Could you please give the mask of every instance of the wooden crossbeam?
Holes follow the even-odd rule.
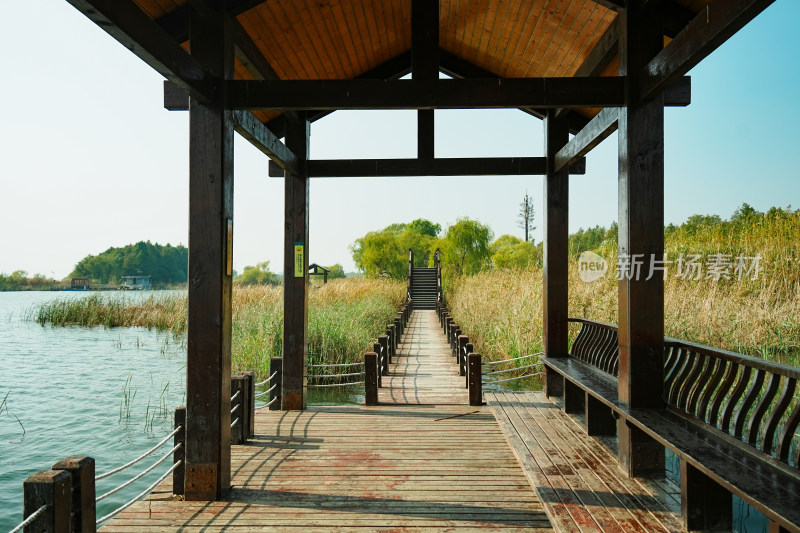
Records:
[[[565,168],[580,160],[596,146],[615,131],[618,126],[618,108],[604,108],[584,128],[555,154],[555,172],[559,172]]]
[[[238,110],[231,112],[235,130],[274,162],[281,172],[285,170],[295,174],[298,172],[297,157],[288,147],[254,115],[250,111]]]
[[[607,8],[617,12],[622,12],[625,8],[625,0],[592,0],[596,3]]]
[[[174,83],[185,92],[202,102],[209,102],[212,98],[212,87],[201,64],[187,53],[177,42],[130,0],[66,0],[72,5],[163,76]]]
[[[498,158],[437,158],[415,159],[353,159],[331,160],[308,160],[307,165],[309,177],[324,178],[351,177],[403,177],[426,176],[491,176],[514,175],[544,175],[546,171],[546,157],[500,157]],[[574,163],[570,169],[570,174],[585,174],[585,159],[581,158]],[[274,177],[284,177],[283,171],[277,164],[270,164],[269,176]]]
[[[664,89],[670,82],[686,73],[759,14],[763,10],[774,2],[774,0],[714,0],[694,18],[682,32],[647,64],[640,75],[641,97],[647,98]]]
[[[555,157],[555,167],[557,172],[579,160],[587,154],[602,141],[616,131],[618,126],[618,109],[609,107],[604,109],[597,115],[563,147],[559,151]],[[691,101],[691,78],[687,76],[679,79],[665,91],[664,100],[664,106],[687,106]]]
[[[189,23],[190,13],[193,8],[193,4],[188,2],[155,20],[158,25],[170,34],[175,41],[182,43],[189,40]],[[233,18],[263,2],[265,0],[227,0],[225,3],[225,10],[228,15]]]
[[[539,107],[547,108],[570,107],[600,107],[619,106],[624,104],[623,78],[617,77],[578,78],[551,78],[398,80],[394,81],[372,80],[299,80],[263,81],[241,80],[227,81],[228,107],[234,109],[315,109],[324,110],[347,109],[391,109],[500,108]]]

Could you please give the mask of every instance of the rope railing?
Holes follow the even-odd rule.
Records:
[[[483,376],[488,376],[516,371],[522,370],[530,368],[539,367],[543,365],[543,363],[534,363],[536,364],[527,365],[519,367],[515,367],[504,369],[483,373]]]
[[[492,384],[503,382],[518,380],[542,375],[544,372],[537,372],[539,373],[527,374],[510,378],[499,379],[484,381],[483,384],[491,385]]]
[[[231,415],[241,407],[241,404],[236,404],[230,411],[230,413]]]
[[[22,522],[8,533],[17,533],[22,531],[25,527],[29,525],[46,511],[49,505],[43,505],[33,513],[26,518]]]
[[[279,399],[278,395],[273,398],[267,403],[261,406],[255,408],[255,410],[259,410],[270,406]]]
[[[270,388],[265,391],[258,393],[254,395],[255,398],[259,398],[268,394],[277,388],[278,384],[276,383],[277,384],[273,384]]]
[[[492,366],[503,363],[508,362],[520,360],[535,357],[543,356],[543,352],[538,352],[540,353],[531,354],[517,357],[503,360],[494,361],[490,361],[482,363],[483,366]]]
[[[231,402],[235,401],[241,394],[241,390],[237,390],[235,394],[232,396],[231,397]]]
[[[339,378],[357,376],[362,376],[366,373],[362,372],[351,373],[337,374],[309,374],[304,377],[311,378]]]
[[[167,442],[171,438],[173,437],[184,428],[180,426],[173,430],[170,434],[165,437],[157,444],[150,449],[131,461],[117,468],[96,476],[95,481],[101,480],[124,470],[136,464],[150,455]]]
[[[337,387],[341,387],[357,385],[365,384],[365,381],[361,381],[351,382],[340,383],[322,384],[313,384],[305,386],[308,388],[316,388]]]
[[[310,368],[325,368],[342,367],[363,366],[365,362],[357,362],[353,363],[346,363],[324,364],[308,364],[307,366]]]
[[[183,464],[183,460],[179,460],[152,484],[132,499],[115,510],[109,513],[96,521],[97,526],[109,520],[129,507],[154,490],[156,486],[163,481],[179,467]]]
[[[240,418],[238,416],[230,425],[231,429],[232,428],[237,424],[240,422]]]
[[[255,387],[263,386],[264,385],[272,380],[278,373],[277,371],[274,371],[268,378],[263,381],[254,384]]]
[[[183,444],[179,443],[149,467],[127,481],[117,487],[112,489],[95,499],[95,504],[116,493],[140,479],[150,472],[172,455],[176,451],[181,448]]]

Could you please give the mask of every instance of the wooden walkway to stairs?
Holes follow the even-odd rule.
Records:
[[[206,502],[175,501],[168,483],[109,522],[102,531],[332,531],[549,531],[554,526],[561,531],[679,531],[678,518],[662,503],[669,495],[659,488],[623,479],[613,462],[597,466],[596,461],[609,461],[596,443],[583,445],[577,426],[537,392],[524,397],[487,394],[492,406],[469,407],[463,381],[433,311],[415,310],[388,375],[383,377],[378,406],[314,406],[305,411],[257,411],[255,435],[247,445],[232,446],[232,489],[226,501]],[[544,425],[533,422],[540,410]]]

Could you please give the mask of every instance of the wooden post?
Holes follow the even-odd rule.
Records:
[[[467,373],[466,369],[467,363],[464,356],[469,352],[465,352],[465,348],[469,341],[468,336],[464,335],[459,335],[457,339],[457,354],[459,365],[459,375],[464,377]]]
[[[175,435],[173,441],[173,446],[184,444],[173,453],[173,464],[181,462],[181,465],[174,470],[172,475],[173,491],[173,495],[184,495],[185,489],[185,469],[186,462],[185,458],[186,444],[186,406],[178,406],[175,411],[174,428],[181,428]]]
[[[378,337],[378,342],[381,350],[376,350],[376,353],[383,354],[384,358],[383,364],[385,373],[388,374],[389,359],[388,350],[388,335],[382,335]]]
[[[365,354],[365,405],[378,405],[378,369],[377,354],[373,352],[369,352]]]
[[[466,353],[468,354],[473,353],[474,349],[474,347],[472,343],[467,343],[464,348]],[[465,372],[465,388],[469,388],[470,379],[469,375],[469,371]]]
[[[243,444],[246,440],[244,427],[247,422],[245,419],[244,404],[244,378],[241,376],[231,376],[231,394],[236,397],[231,402],[231,423],[233,424],[231,428],[231,444]],[[238,423],[234,423],[238,418]]]
[[[584,392],[582,389],[565,378],[563,378],[564,406],[563,407],[565,413],[582,413],[585,411]]]
[[[189,263],[187,350],[187,376],[186,465],[185,494],[186,500],[214,500],[224,498],[230,485],[230,414],[231,314],[233,208],[233,126],[224,106],[225,99],[223,79],[233,78],[233,45],[230,27],[220,13],[203,15],[191,9],[191,53],[222,88],[217,91],[212,103],[202,104],[193,98],[190,102]]]
[[[439,3],[428,0],[411,0],[411,39],[412,79],[430,80],[438,78],[439,60]],[[434,111],[430,109],[418,110],[418,158],[434,158]]]
[[[395,342],[396,348],[399,348],[400,341],[402,334],[402,326],[401,321],[399,318],[395,318],[394,321],[394,326],[396,334]]]
[[[399,327],[400,333],[399,333],[401,340],[405,330],[404,315],[402,311],[401,310],[397,315],[396,321]]]
[[[411,299],[411,295],[413,283],[413,250],[409,249],[408,256],[408,265],[407,288],[407,299]]]
[[[71,474],[65,470],[45,470],[29,476],[23,483],[23,515],[25,519],[37,511],[44,505],[48,506],[41,515],[25,528],[25,531],[44,531],[58,533],[69,533],[71,529],[70,517],[71,511]]]
[[[283,364],[283,359],[279,357],[273,357],[270,362],[270,376],[275,374],[275,377],[267,384],[270,389],[273,385],[277,385],[275,389],[269,394],[269,401],[271,401],[275,398],[279,398],[269,406],[269,410],[282,410],[282,399]]]
[[[243,427],[244,431],[244,438],[245,442],[256,433],[254,431],[255,407],[255,372],[240,372],[240,374],[244,379],[244,391],[243,406],[246,423]]]
[[[619,161],[619,258],[639,259],[643,263],[640,274],[634,269],[625,272],[618,285],[619,351],[618,393],[620,403],[631,408],[663,408],[663,364],[664,308],[663,277],[657,273],[647,280],[651,260],[662,261],[664,252],[664,117],[663,93],[643,102],[640,98],[639,75],[645,66],[663,47],[663,33],[658,16],[644,14],[643,0],[629,1],[628,9],[619,14],[620,76],[625,76],[627,106],[620,108],[618,121]],[[654,440],[622,421],[619,425],[619,454],[621,466],[630,475],[661,474],[664,467],[664,448]]]
[[[51,470],[61,470],[69,472],[71,481],[71,527],[74,532],[90,533],[96,531],[95,474],[95,460],[90,457],[68,457],[52,466]]]
[[[301,410],[306,408],[306,399],[304,393],[306,382],[308,319],[308,281],[307,277],[309,250],[309,182],[306,167],[309,151],[309,141],[310,125],[305,112],[298,112],[299,120],[288,120],[286,130],[286,146],[298,157],[300,174],[285,173],[284,291],[284,312],[282,406],[282,410]]]
[[[393,357],[396,356],[397,350],[397,332],[394,324],[387,325],[387,327],[391,333],[389,338],[391,347],[391,352]]]
[[[382,359],[380,350],[381,348],[380,343],[373,343],[373,350],[377,355],[378,372],[377,373],[377,384],[378,388],[382,387],[382,377],[384,373],[385,355]]]
[[[598,400],[592,395],[585,391],[586,430],[588,435],[615,435],[617,430],[617,421],[611,408]]]
[[[469,353],[467,357],[468,361],[468,375],[469,405],[472,406],[479,406],[483,404],[482,395],[482,375],[481,358],[480,354],[473,353]]]
[[[681,459],[681,512],[684,528],[688,531],[731,531],[733,514],[731,493],[720,485],[685,461]]]
[[[387,329],[385,331],[385,335],[387,339],[387,344],[386,349],[387,347],[386,355],[388,360],[391,365],[392,361],[393,349],[392,335],[392,331],[387,325]]]

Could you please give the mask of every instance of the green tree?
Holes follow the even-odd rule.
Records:
[[[539,250],[533,243],[525,241],[517,237],[505,234],[498,238],[491,246],[491,259],[494,267],[500,269],[527,269],[542,262]]]
[[[244,285],[268,284],[275,285],[279,283],[279,278],[277,274],[270,271],[269,266],[269,261],[265,261],[253,266],[245,266],[239,280]]]
[[[493,237],[492,229],[478,221],[467,218],[459,218],[456,223],[448,228],[444,238],[439,241],[439,246],[442,251],[444,267],[457,275],[465,274],[470,275],[477,273],[488,266],[491,255],[490,242]]]
[[[123,276],[132,275],[149,275],[154,284],[166,284],[183,283],[187,282],[188,256],[188,250],[183,246],[177,246],[153,244],[148,241],[127,245],[121,248],[112,247],[97,255],[90,255],[78,261],[70,277],[88,277],[103,283],[112,283],[119,282]]]
[[[382,230],[370,232],[353,243],[350,247],[356,267],[368,277],[389,277],[395,279],[405,279],[407,275],[408,250],[412,250],[414,254],[414,266],[428,266],[432,253],[432,248],[436,241],[435,237],[441,230],[441,226],[425,219],[418,219],[409,224],[396,223],[388,226]]]
[[[431,237],[436,238],[441,231],[441,224],[436,224],[426,219],[419,218],[413,221],[408,226],[408,228],[422,235],[427,235]]]
[[[342,265],[338,263],[327,267],[325,267],[329,269],[328,278],[329,280],[334,279],[346,278],[345,273]]]
[[[733,222],[737,222],[746,221],[756,216],[761,214],[760,212],[745,202],[740,207],[736,209],[732,215],[730,220]]]

